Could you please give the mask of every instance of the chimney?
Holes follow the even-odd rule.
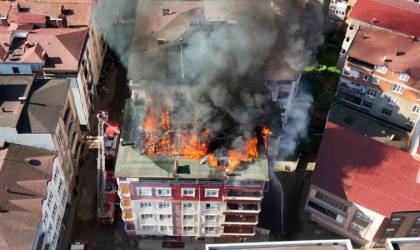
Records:
[[[0,17],[1,23],[1,25],[5,27],[8,27],[9,25],[7,21],[7,17],[2,16]]]
[[[24,103],[26,101],[26,97],[24,96],[22,96],[17,99],[22,103]]]
[[[175,175],[178,171],[178,161],[176,160],[174,160],[173,168]]]
[[[371,23],[377,23],[377,22],[376,18],[372,18]]]

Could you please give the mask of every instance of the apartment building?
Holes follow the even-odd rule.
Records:
[[[0,192],[1,208],[0,218],[2,223],[0,225],[0,249],[41,249],[48,247],[48,249],[56,249],[59,233],[62,228],[62,222],[68,189],[63,183],[64,179],[62,168],[55,152],[47,150],[21,145],[2,142],[0,146]]]
[[[70,84],[68,79],[35,80],[33,75],[12,75],[0,75],[0,105],[1,109],[0,114],[0,140],[12,143],[20,144],[55,151],[57,151],[58,157],[62,167],[61,171],[65,178],[63,181],[68,190],[72,190],[75,184],[75,177],[78,172],[78,163],[80,155],[82,138],[75,106],[70,89]],[[68,191],[67,195],[72,195]]]
[[[362,1],[357,1],[349,13],[346,22],[348,26],[346,32],[337,66],[338,68],[342,68],[344,64],[346,54],[356,34],[360,27],[369,28],[379,30],[384,30],[406,36],[420,38],[420,27],[416,24],[420,22],[420,5],[411,1],[403,0],[364,0]]]
[[[408,153],[386,142],[374,135],[375,139],[370,138],[372,134],[360,134],[335,123],[328,121],[326,126],[308,196],[304,209],[311,214],[311,218],[322,226],[353,241],[358,244],[368,247],[384,246],[386,237],[418,237],[420,222],[420,184],[418,179],[419,163]],[[381,135],[381,128],[385,137],[388,130],[385,124],[377,127],[376,135]],[[367,122],[363,122],[366,127],[375,127]],[[343,118],[350,125],[350,118]],[[363,124],[352,124],[358,128]],[[389,143],[396,143],[390,138]]]
[[[90,113],[94,108],[92,102],[96,93],[96,87],[101,78],[101,71],[106,50],[106,45],[103,39],[99,36],[92,16],[92,12],[94,5],[94,1],[90,0],[74,0],[65,2],[56,0],[42,0],[38,1],[23,0],[19,1],[0,1],[0,15],[2,19],[1,26],[8,27],[12,30],[17,26],[19,30],[45,28],[52,29],[56,28],[77,29],[84,27],[87,33],[84,38],[79,36],[70,37],[69,34],[61,36],[61,42],[65,39],[73,40],[75,42],[74,47],[70,47],[70,44],[63,42],[64,48],[53,41],[53,46],[40,45],[49,55],[48,50],[64,51],[68,49],[77,61],[79,66],[74,73],[70,73],[69,70],[60,69],[60,72],[47,72],[46,75],[38,74],[39,77],[56,77],[61,78],[63,77],[72,78],[72,87],[80,116],[82,130],[86,131],[90,130],[88,122]],[[59,59],[63,60],[62,56],[70,57],[70,54],[63,52]],[[79,52],[74,54],[74,50],[80,50]],[[82,41],[77,41],[77,39],[82,39]],[[56,33],[61,33],[64,31],[60,31]]]
[[[356,34],[352,44],[347,52],[344,67],[341,74],[339,87],[337,91],[337,97],[341,100],[341,103],[368,115],[381,119],[410,131],[415,123],[420,112],[420,89],[419,85],[420,75],[416,65],[419,65],[417,52],[420,50],[420,43],[415,39],[389,32],[365,28],[361,27]]]
[[[211,167],[205,158],[196,160],[173,156],[155,155],[149,155],[142,153],[141,147],[144,134],[142,127],[146,106],[139,100],[127,100],[124,112],[123,126],[121,132],[121,141],[116,162],[115,175],[117,179],[119,188],[118,193],[121,199],[122,218],[125,223],[125,229],[128,235],[190,237],[204,237],[213,238],[222,236],[243,238],[255,235],[265,183],[269,180],[268,173],[267,159],[262,145],[258,146],[258,157],[247,163],[241,163],[231,171],[226,171],[222,168]]]

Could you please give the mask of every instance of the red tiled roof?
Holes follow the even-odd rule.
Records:
[[[406,152],[381,143],[344,128],[331,122],[327,122],[323,138],[318,156],[317,163],[312,181],[312,184],[330,192],[342,198],[376,212],[389,218],[393,212],[420,210],[420,184],[416,184],[416,179],[420,166],[419,162],[415,160]]]
[[[359,20],[368,23],[372,23],[372,19],[376,19],[373,25],[410,35],[415,35],[416,37],[420,37],[420,5],[406,0],[358,0],[349,14],[349,18]]]
[[[412,39],[408,37],[389,32],[376,30],[365,28],[360,28],[355,37],[348,51],[348,56],[376,65],[381,65],[385,66],[389,69],[398,73],[405,73],[415,78],[420,80],[420,58],[419,54],[420,50],[420,42]],[[397,57],[397,50],[399,54]]]
[[[66,11],[67,10],[72,14],[66,15],[68,25],[73,26],[88,26],[91,18],[91,12],[93,4],[93,0],[18,0],[20,6],[24,8],[28,8],[31,14],[36,14],[48,16],[53,17],[57,17],[61,12],[62,5]]]
[[[53,160],[55,156],[55,152],[19,145],[11,144],[5,149],[0,151],[0,249],[31,249],[38,229],[42,212],[42,203],[45,199],[47,195],[47,184],[51,180],[53,164]],[[39,164],[32,165],[28,164],[28,160],[32,160],[39,161]]]
[[[23,14],[18,17],[17,23],[22,24],[44,24],[46,23],[46,19],[45,15],[27,14]]]

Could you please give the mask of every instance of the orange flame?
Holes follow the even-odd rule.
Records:
[[[267,146],[266,139],[268,135],[272,135],[273,134],[272,131],[270,131],[268,127],[264,126],[262,129],[261,133],[264,141],[264,146],[266,151],[267,150]]]
[[[158,101],[147,107],[145,117],[143,122],[144,148],[144,152],[149,155],[179,156],[183,158],[197,160],[207,155],[207,164],[216,168],[227,168],[231,173],[240,162],[247,162],[251,161],[258,156],[257,147],[258,141],[256,137],[250,138],[243,149],[237,150],[228,150],[227,153],[228,160],[223,162],[214,155],[207,152],[207,144],[205,140],[208,136],[208,132],[204,130],[198,134],[192,134],[186,131],[180,131],[170,127],[170,121],[169,108]],[[145,101],[150,104],[153,100],[149,98]]]

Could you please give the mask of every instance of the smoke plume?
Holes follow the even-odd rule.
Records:
[[[133,1],[99,1],[95,9],[95,22],[108,43],[121,57],[122,62],[128,67],[129,78],[136,82],[140,82],[150,97],[164,99],[171,109],[171,122],[177,124],[194,121],[193,133],[206,128],[213,138],[230,137],[231,147],[242,147],[249,138],[255,135],[255,128],[266,122],[269,115],[280,116],[273,108],[271,96],[265,85],[265,80],[295,80],[298,73],[313,60],[313,51],[323,42],[321,6],[317,1],[301,0],[254,1],[250,0],[234,1],[161,1],[141,0],[134,8]],[[295,107],[291,113],[291,125],[286,123],[284,141],[281,145],[282,154],[286,155],[293,151],[298,138],[305,134],[307,121],[307,110],[311,104],[311,98],[306,95],[299,95],[295,102]],[[156,19],[162,18],[162,8],[165,8],[165,2],[198,6],[181,13],[171,9],[173,15],[193,21],[198,21],[194,27],[182,32],[182,25],[160,31],[156,30]],[[235,20],[235,24],[209,23],[200,10],[208,3],[221,12],[231,8],[229,20]],[[135,8],[137,23],[135,28],[127,20],[133,18]],[[156,38],[156,32],[164,38],[159,46]],[[220,3],[227,3],[226,7],[220,7]]]

